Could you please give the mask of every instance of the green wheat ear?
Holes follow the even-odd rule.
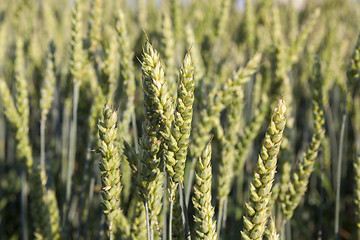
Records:
[[[134,240],[141,240],[146,239],[146,225],[145,210],[143,202],[137,197],[135,200],[137,201],[135,212],[135,216],[131,225],[131,239]]]
[[[357,223],[356,221],[358,229],[360,229],[360,144],[359,140],[357,140],[356,153],[353,165],[354,166],[355,174],[355,183],[356,183],[354,191],[355,198],[354,201],[356,207]],[[357,118],[358,120],[360,119],[358,118]]]
[[[271,216],[268,224],[268,226],[265,232],[265,236],[266,236],[268,240],[279,240],[280,238],[280,237],[276,230],[275,226],[275,222],[273,218]]]
[[[354,162],[355,176],[356,185],[355,194],[355,199],[354,201],[356,205],[356,213],[358,218],[357,223],[357,227],[360,228],[360,213],[359,215],[360,211],[360,157],[359,150],[357,150],[356,159],[355,164]]]
[[[160,173],[159,166],[160,162],[159,153],[161,141],[160,141],[158,132],[159,130],[159,121],[160,117],[157,108],[159,106],[160,98],[159,86],[164,82],[164,71],[160,63],[160,58],[157,52],[148,41],[145,44],[143,62],[142,61],[143,79],[144,103],[144,109],[145,119],[143,123],[143,128],[144,134],[140,141],[140,145],[142,149],[140,159],[140,163],[138,167],[138,182],[141,190],[140,195],[145,202],[149,197],[149,191],[151,183],[153,182]]]
[[[166,169],[172,183],[183,183],[185,163],[187,155],[187,152],[191,130],[191,125],[193,112],[194,92],[195,83],[194,78],[194,67],[190,53],[189,51],[185,56],[182,67],[180,69],[180,73],[178,85],[177,101],[176,103],[175,118],[172,125],[169,141],[169,146],[172,151],[174,151],[174,155],[172,158],[168,157],[166,164]]]
[[[71,54],[70,71],[73,76],[74,80],[74,84],[81,85],[83,81],[84,75],[84,70],[86,63],[86,54],[83,49],[82,32],[83,28],[82,19],[82,9],[83,5],[80,0],[75,0],[75,6],[72,13],[72,29],[71,36],[72,34],[71,46],[71,50],[72,50]]]
[[[360,36],[359,34],[358,39],[355,48],[353,52],[352,58],[346,72],[348,81],[351,89],[355,89],[356,85],[359,81],[360,67]]]
[[[311,79],[313,84],[313,110],[314,126],[314,130],[311,141],[306,151],[302,160],[300,161],[296,171],[293,174],[293,178],[286,192],[280,192],[280,196],[286,196],[284,200],[281,203],[282,211],[287,221],[292,217],[294,211],[299,204],[307,189],[307,187],[311,173],[314,171],[314,166],[317,159],[319,149],[325,135],[324,123],[325,123],[323,107],[322,92],[321,88],[322,86],[322,82],[321,67],[320,62],[318,58],[316,58]]]
[[[113,239],[117,229],[116,230],[115,223],[121,214],[120,205],[120,196],[122,187],[120,181],[120,160],[118,148],[115,144],[117,133],[116,122],[117,124],[117,112],[112,110],[108,103],[104,105],[103,114],[103,120],[98,122],[99,138],[99,146],[98,151],[102,154],[102,159],[100,167],[102,175],[102,193],[104,208],[104,212],[107,217],[109,239]]]
[[[159,232],[160,228],[158,219],[162,206],[163,171],[164,167],[165,153],[168,152],[168,140],[171,129],[171,122],[173,118],[173,105],[168,90],[167,82],[165,81],[164,72],[160,59],[159,53],[153,47],[147,38],[143,53],[142,69],[143,75],[144,107],[143,107],[145,118],[143,125],[143,136],[140,141],[141,151],[140,161],[138,167],[138,178],[137,182],[140,190],[140,195],[146,207],[148,205],[150,212],[150,227],[152,232],[155,225]]]
[[[253,183],[250,184],[250,201],[246,205],[246,216],[244,216],[244,227],[241,233],[243,239],[247,240],[250,239],[262,239],[269,215],[268,205],[271,198],[271,191],[276,170],[277,161],[277,157],[283,137],[283,132],[286,122],[286,108],[284,100],[280,99],[272,115],[270,124],[267,131],[258,159],[257,169],[255,170]]]
[[[213,218],[214,214],[214,208],[211,204],[211,182],[212,178],[211,155],[211,139],[207,144],[197,164],[196,173],[196,178],[194,189],[194,195],[192,199],[194,206],[195,210],[194,219],[196,236],[200,239],[217,239],[216,226],[216,222]]]

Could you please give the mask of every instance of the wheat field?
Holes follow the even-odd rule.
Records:
[[[128,240],[251,239],[360,239],[360,18],[360,2],[355,0],[274,1],[270,0],[132,0],[0,0],[0,239],[123,239]]]

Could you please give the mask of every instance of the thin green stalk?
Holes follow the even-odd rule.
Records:
[[[317,233],[318,235],[318,240],[320,240],[324,237],[322,235],[323,229],[323,213],[325,198],[325,193],[324,189],[325,181],[325,175],[326,169],[325,171],[324,157],[322,157],[320,163],[320,174],[319,172],[317,173],[320,177],[321,184],[320,195],[321,203],[319,211],[319,229]]]
[[[342,159],[343,157],[343,146],[345,131],[346,120],[347,116],[345,111],[342,117],[342,121],[340,134],[340,138],[338,155],[336,181],[336,188],[335,217],[335,224],[334,228],[335,234],[335,239],[339,239],[340,215],[340,200],[341,180]]]
[[[172,238],[175,240],[180,240],[185,239],[185,234],[186,236],[185,230],[184,217],[185,219],[184,212],[182,206],[182,202],[181,202],[183,198],[180,199],[180,188],[179,186],[174,190],[175,198],[174,196],[173,216],[172,225],[173,223],[172,232]]]
[[[191,238],[189,224],[188,214],[187,207],[187,203],[184,198],[185,194],[184,186],[181,184],[179,184],[179,188],[180,200],[181,206],[183,210],[183,213],[185,221],[185,235],[186,239],[190,240]]]
[[[170,199],[169,216],[169,225],[168,223],[169,230],[168,239],[171,240],[172,240],[172,225],[173,213],[174,199],[173,201],[174,197],[174,190],[172,187],[170,194]]]
[[[71,99],[67,98],[64,103],[64,107],[62,115],[63,121],[61,128],[61,163],[62,167],[61,168],[61,181],[64,192],[66,192],[65,187],[66,187],[68,163],[69,149],[70,130],[71,114]],[[63,216],[62,219],[62,225],[66,224],[65,223],[64,211],[62,211]],[[66,199],[63,199],[63,206],[65,205]]]
[[[150,226],[149,213],[148,200],[145,200],[145,208],[146,222],[147,236],[147,240],[152,240],[152,237],[150,231]]]
[[[21,172],[21,200],[20,204],[21,222],[21,231],[22,231],[21,235],[21,239],[23,240],[27,240],[28,238],[28,223],[27,219],[28,213],[28,205],[27,196],[28,198],[27,188],[26,173],[23,169]]]
[[[84,209],[86,193],[87,188],[88,184],[89,174],[91,177],[91,172],[89,172],[89,168],[91,159],[91,141],[92,140],[88,139],[88,145],[87,143],[85,162],[84,171],[82,179],[82,189],[80,194],[79,205],[79,222],[78,233],[77,238],[80,238],[82,230],[82,226]]]
[[[163,191],[162,214],[163,212],[162,221],[163,219],[162,230],[162,236],[161,234],[162,240],[167,240],[167,229],[168,225],[165,223],[167,223],[168,207],[168,201],[166,191]],[[168,177],[167,174],[164,174],[163,187],[163,189],[167,189],[168,181],[167,182]],[[171,199],[170,200],[170,206],[171,204]],[[169,213],[172,214],[172,212]],[[171,197],[171,195],[169,196]],[[164,170],[165,172],[165,169]]]
[[[70,122],[69,149],[68,164],[66,180],[66,192],[64,210],[64,219],[68,224],[69,218],[69,210],[72,192],[72,181],[73,173],[75,162],[76,146],[77,124],[77,115],[79,96],[79,85],[75,83],[74,85],[73,92],[73,108],[72,115],[73,117],[71,123]]]
[[[291,224],[289,223],[288,222],[285,226],[285,235],[284,235],[286,240],[291,240]]]
[[[225,208],[225,203],[226,197],[219,199],[219,207],[217,226],[217,233],[220,239],[222,227],[223,224],[222,224],[224,220],[224,216],[223,218],[224,212],[226,215]]]
[[[92,175],[89,186],[88,203],[87,208],[87,212],[90,212],[90,208],[92,205],[94,197],[94,191],[95,181],[94,172],[92,172]],[[84,230],[84,239],[88,239],[89,231],[90,218],[90,214],[88,214],[86,220]]]
[[[188,204],[190,199],[190,197],[192,186],[193,181],[194,177],[195,169],[197,162],[197,161],[194,157],[193,160],[191,162],[191,166],[189,171],[188,180],[186,188],[186,192],[185,197],[186,204]]]
[[[40,124],[40,144],[40,163],[41,169],[45,170],[45,137],[46,123],[45,121],[41,121]]]
[[[227,215],[227,211],[228,205],[227,206],[228,202],[228,196],[224,201],[224,208],[223,212],[224,212],[222,221],[222,225],[221,227],[223,230],[226,226]]]

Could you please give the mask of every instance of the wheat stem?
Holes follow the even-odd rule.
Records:
[[[339,146],[337,163],[336,182],[336,190],[335,211],[335,218],[334,227],[335,239],[339,239],[340,217],[340,200],[341,180],[342,161],[343,155],[343,146],[345,131],[346,122],[347,116],[346,112],[344,112],[342,118],[342,120],[340,134],[339,138],[340,138]]]

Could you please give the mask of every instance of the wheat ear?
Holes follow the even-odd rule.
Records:
[[[325,134],[324,124],[325,122],[324,117],[321,88],[322,84],[321,66],[319,61],[316,57],[312,76],[313,90],[313,108],[314,128],[314,132],[310,143],[302,160],[299,164],[297,168],[296,172],[293,173],[293,179],[286,193],[279,193],[282,195],[286,196],[285,200],[281,204],[282,211],[284,215],[286,220],[290,219],[292,216],[294,211],[299,204],[307,189],[307,187],[311,173],[314,171],[314,167],[318,154],[319,149]]]
[[[280,238],[280,237],[276,230],[275,223],[274,219],[271,216],[270,218],[267,229],[266,228],[265,233],[266,239],[271,240],[279,240]]]
[[[194,225],[196,236],[200,239],[210,239],[214,240],[217,239],[216,226],[216,222],[213,218],[214,214],[214,208],[211,204],[211,181],[212,177],[211,158],[211,141],[209,141],[206,146],[197,164],[196,172],[195,176],[194,195],[192,199],[193,204],[195,209],[194,217],[195,227]]]
[[[283,137],[283,132],[286,122],[286,108],[284,100],[280,99],[272,115],[270,124],[267,131],[258,159],[258,163],[254,175],[253,183],[250,184],[250,201],[246,205],[246,216],[244,216],[244,227],[241,233],[243,239],[247,240],[250,239],[262,239],[269,215],[268,206],[271,196],[271,191],[276,170],[277,161],[277,157]]]
[[[172,104],[167,91],[167,87],[164,76],[164,71],[160,61],[160,56],[147,39],[144,49],[142,66],[143,76],[144,106],[144,110],[145,120],[143,124],[143,136],[140,141],[142,150],[138,167],[138,184],[140,191],[140,196],[145,204],[145,210],[150,209],[150,219],[148,237],[151,237],[154,225],[157,225],[157,216],[160,212],[161,206],[161,197],[158,195],[151,196],[151,194],[158,194],[162,179],[163,159],[163,150],[166,150],[166,145],[162,142],[169,131],[171,124],[171,108]]]
[[[175,115],[175,118],[172,124],[171,131],[166,135],[168,143],[167,143],[168,151],[165,152],[165,159],[166,163],[165,167],[170,181],[170,200],[169,237],[171,240],[172,234],[172,213],[176,188],[179,184],[183,187],[184,171],[191,130],[191,126],[193,110],[194,94],[194,89],[195,85],[194,78],[194,67],[189,51],[185,56],[182,67],[180,69]],[[175,222],[179,224],[179,221]],[[180,226],[174,226],[178,228]]]
[[[108,234],[110,239],[114,239],[114,235],[117,230],[115,226],[116,220],[118,219],[121,212],[120,207],[120,196],[122,187],[120,182],[121,178],[120,173],[120,160],[118,149],[115,143],[117,132],[116,124],[117,120],[117,112],[112,110],[109,104],[105,104],[103,111],[103,120],[98,122],[99,138],[99,146],[98,150],[102,156],[100,167],[102,175],[102,193],[104,208],[104,212],[107,216]]]

